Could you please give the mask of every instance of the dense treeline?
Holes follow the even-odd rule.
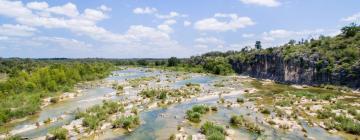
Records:
[[[245,49],[238,53],[234,55],[227,55],[233,60],[239,60],[242,62],[250,62],[254,61],[255,55],[264,54],[271,54],[278,55],[287,60],[299,60],[299,62],[308,60],[312,61],[316,61],[317,66],[322,69],[318,70],[333,72],[341,70],[344,70],[351,73],[352,67],[359,66],[360,58],[360,26],[355,24],[351,24],[342,28],[342,33],[334,37],[330,37],[320,36],[319,39],[302,40],[297,42],[295,40],[291,40],[286,44],[282,46],[274,48],[260,49]],[[326,65],[328,67],[323,68],[322,65]]]
[[[224,52],[211,52],[198,56],[193,56],[189,59],[178,59],[174,57],[167,59],[154,59],[120,60],[122,61],[117,60],[116,64],[123,65],[131,65],[150,66],[161,67],[173,70],[181,70],[195,72],[207,72],[215,74],[224,75],[230,74],[234,72],[233,64],[236,62],[242,64],[246,64],[253,67],[259,63],[259,57],[265,57],[272,56],[271,59],[279,58],[282,62],[278,63],[285,63],[289,62],[302,68],[306,69],[311,66],[309,64],[313,65],[321,77],[317,79],[323,78],[319,82],[324,82],[329,81],[333,75],[337,75],[348,76],[345,80],[340,81],[340,85],[349,80],[346,79],[358,78],[360,75],[359,71],[360,67],[360,26],[355,24],[351,24],[341,29],[341,34],[333,37],[320,36],[318,39],[302,40],[299,41],[291,40],[287,43],[281,46],[277,47],[262,49],[261,41],[256,41],[254,47],[246,47],[241,50]],[[339,76],[334,79],[336,80],[340,80]]]
[[[0,82],[0,125],[12,119],[26,116],[34,113],[39,109],[41,102],[41,98],[48,96],[54,95],[53,93],[65,91],[70,91],[77,82],[93,80],[103,78],[110,74],[111,70],[113,69],[113,65],[110,63],[100,61],[88,60],[41,60],[19,59],[0,59],[0,72],[9,75],[4,82]]]

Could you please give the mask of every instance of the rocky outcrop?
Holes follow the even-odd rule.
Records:
[[[229,60],[232,66],[236,73],[241,74],[245,74],[255,78],[268,79],[283,83],[297,84],[316,85],[327,84],[345,86],[352,88],[359,89],[360,87],[360,62],[353,66],[351,70],[345,70],[341,69],[334,72],[327,69],[329,64],[325,61],[319,61],[319,57],[315,55],[307,57],[301,57],[294,59],[284,59],[281,54],[256,54],[253,60],[242,62],[238,60]]]

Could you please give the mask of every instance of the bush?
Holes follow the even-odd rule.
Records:
[[[59,98],[57,97],[52,97],[50,100],[51,103],[57,103],[59,100]]]
[[[188,120],[192,122],[199,123],[201,120],[201,114],[199,112],[195,112],[191,110],[189,110],[186,112],[187,118]]]
[[[230,122],[232,125],[239,126],[243,126],[245,121],[242,115],[238,116],[237,115],[233,115],[230,120]]]
[[[192,107],[192,109],[186,111],[186,116],[188,120],[192,122],[199,123],[201,121],[201,117],[203,113],[204,114],[208,112],[210,110],[208,106],[202,105],[196,105]]]
[[[356,122],[349,118],[347,118],[344,116],[336,116],[334,120],[339,123],[337,123],[335,124],[335,128],[339,130],[341,130],[352,134],[359,135],[360,135],[360,123]]]
[[[167,98],[167,94],[165,92],[161,92],[161,93],[158,98],[159,99],[163,100]]]
[[[265,108],[266,109],[261,109],[261,113],[264,114],[270,114],[271,113],[269,109]]]
[[[176,137],[173,133],[169,138],[169,140],[175,140],[176,138]]]
[[[59,140],[67,140],[68,138],[67,139],[68,134],[68,130],[64,128],[56,128],[50,131],[50,133],[54,135],[54,139]]]
[[[82,125],[86,127],[88,127],[92,130],[96,130],[100,125],[101,123],[101,119],[100,119],[96,116],[90,115],[86,115],[83,120]]]
[[[218,108],[216,106],[212,106],[211,109],[213,111],[218,111]]]
[[[336,114],[331,112],[331,110],[329,109],[326,109],[322,110],[318,110],[317,113],[317,118],[322,119],[326,119],[331,117],[335,117]]]
[[[237,98],[236,102],[237,100],[237,103],[244,103],[244,99],[242,98]]]
[[[206,136],[208,140],[225,140],[225,129],[221,126],[215,124],[211,122],[208,122],[204,123],[201,127],[201,133],[205,135],[206,135]]]
[[[112,124],[113,126],[113,128],[121,128],[130,129],[135,127],[139,125],[140,124],[140,120],[138,116],[130,116],[124,117],[124,116],[120,118],[115,120]]]

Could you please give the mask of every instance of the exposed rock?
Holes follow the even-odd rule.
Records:
[[[231,60],[230,62],[233,68],[237,73],[241,74],[245,74],[256,78],[260,78],[273,80],[277,82],[294,84],[317,85],[323,84],[342,85],[357,89],[360,88],[360,66],[355,66],[350,70],[357,73],[349,73],[345,70],[340,70],[333,72],[321,70],[326,69],[329,65],[329,63],[325,61],[318,65],[318,57],[312,57],[308,58],[304,56],[296,59],[285,60],[280,53],[276,54],[261,54],[255,55],[255,59],[250,62],[241,62],[237,60]]]

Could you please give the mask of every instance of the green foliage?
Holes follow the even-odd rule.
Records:
[[[210,111],[210,108],[208,106],[202,105],[196,105],[192,107],[192,109],[186,111],[186,116],[188,120],[192,122],[199,123],[201,121],[201,117],[203,113],[204,114]]]
[[[169,140],[176,140],[176,138],[175,134],[172,134],[169,138]]]
[[[242,115],[238,116],[237,115],[233,115],[230,119],[230,123],[235,126],[243,126],[245,122],[244,117]]]
[[[353,23],[348,26],[346,26],[341,29],[342,33],[345,37],[352,37],[356,35],[356,34],[360,32],[360,26],[354,23]]]
[[[263,108],[259,111],[263,114],[270,114],[271,113],[269,109],[265,108]]]
[[[290,106],[294,103],[290,100],[286,99],[278,101],[274,104],[282,107]]]
[[[331,117],[335,117],[336,114],[331,112],[331,110],[329,109],[326,109],[322,110],[318,110],[317,113],[317,118],[322,119],[326,119]]]
[[[225,140],[225,129],[221,126],[215,124],[211,122],[205,122],[201,127],[201,133],[205,135],[208,140]]]
[[[109,115],[119,112],[124,112],[125,110],[123,105],[121,104],[115,103],[117,102],[104,101],[103,105],[102,106],[98,105],[96,105],[86,110],[88,111],[84,112],[77,112],[75,115],[76,118],[80,118],[83,117],[83,123],[82,125],[89,128],[91,130],[95,130],[100,127],[102,123]]]
[[[115,128],[121,128],[130,129],[135,127],[139,125],[140,124],[140,120],[138,116],[126,116],[128,117],[121,116],[123,117],[116,119],[112,124],[114,129]]]
[[[255,44],[255,48],[259,50],[262,49],[261,41],[256,41]]]
[[[203,66],[204,69],[209,72],[214,74],[221,75],[226,75],[230,74],[234,72],[231,65],[229,63],[227,59],[223,57],[217,57],[213,58],[209,57],[204,59],[205,63]]]
[[[68,138],[67,139],[68,134],[68,130],[64,128],[59,128],[60,127],[50,130],[50,132],[53,136],[54,134],[54,139],[59,140],[67,140]]]
[[[14,119],[23,117],[34,114],[35,112],[39,110],[41,103],[41,99],[47,96],[52,96],[54,92],[58,92],[67,91],[73,87],[76,83],[84,81],[93,80],[106,77],[113,68],[111,64],[107,63],[92,61],[87,62],[77,61],[57,61],[55,62],[51,61],[19,60],[15,59],[15,60],[10,59],[5,61],[0,61],[0,65],[5,67],[0,67],[0,71],[4,71],[10,75],[5,82],[0,82],[0,125]],[[59,100],[55,97],[52,97],[51,102],[55,103]]]
[[[180,60],[175,57],[172,57],[168,59],[168,67],[177,66],[179,63],[180,65]]]
[[[353,120],[344,116],[337,116],[337,118],[336,116],[334,120],[338,123],[333,124],[336,129],[344,131],[352,134],[359,135],[360,135],[360,123]]]
[[[236,103],[244,103],[244,99],[243,98],[239,98],[239,96],[236,101],[238,102]]]

